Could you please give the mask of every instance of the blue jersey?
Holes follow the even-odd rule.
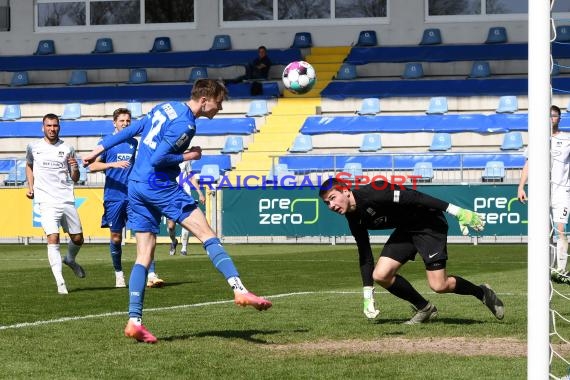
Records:
[[[116,134],[105,137],[101,144],[106,150],[137,135],[142,135],[137,159],[128,179],[132,181],[151,183],[167,181],[175,183],[180,172],[179,164],[183,161],[183,154],[188,148],[196,130],[195,117],[186,103],[180,102],[161,103],[156,106],[140,120]]]
[[[131,138],[126,141],[115,146],[103,152],[100,157],[102,162],[106,163],[110,163],[122,161],[129,161],[131,165],[127,168],[110,168],[105,170],[106,180],[105,178],[104,195],[104,200],[109,201],[122,201],[127,199],[128,187],[127,181],[132,170],[135,158],[138,142],[135,138]]]

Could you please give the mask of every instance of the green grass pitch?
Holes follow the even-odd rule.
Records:
[[[527,263],[525,245],[450,245],[449,274],[458,274],[476,283],[489,283],[505,302],[506,317],[500,322],[475,298],[450,294],[438,295],[429,290],[421,261],[411,262],[403,267],[402,274],[437,306],[440,312],[438,319],[425,325],[409,326],[401,324],[411,316],[409,305],[377,287],[376,301],[382,313],[376,323],[368,322],[362,312],[361,285],[355,246],[349,245],[226,245],[247,287],[255,293],[269,297],[275,306],[264,313],[232,304],[232,293],[224,279],[213,267],[200,246],[191,244],[189,257],[169,256],[166,244],[157,247],[157,271],[167,284],[165,288],[146,291],[144,323],[160,339],[156,345],[140,344],[122,336],[127,317],[128,290],[114,288],[114,276],[107,245],[86,244],[77,257],[88,273],[85,279],[75,278],[69,268],[63,267],[70,294],[59,296],[47,260],[45,245],[20,246],[0,245],[0,272],[3,285],[0,294],[0,378],[83,379],[198,379],[221,378],[244,379],[443,379],[526,379]],[[128,276],[134,259],[134,245],[126,245],[123,256],[124,270]],[[570,301],[557,304],[562,312],[568,313]],[[567,293],[568,285],[556,285],[561,292]],[[570,329],[559,325],[562,332],[570,336]],[[376,255],[382,247],[374,246]]]

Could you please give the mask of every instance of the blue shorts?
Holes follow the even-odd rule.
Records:
[[[196,201],[189,195],[175,182],[162,182],[160,187],[155,183],[139,182],[131,180],[129,183],[128,195],[129,193],[128,228],[136,232],[150,232],[158,235],[160,228],[160,222],[163,215],[167,218],[175,221],[179,223],[188,217],[192,211],[197,208]]]
[[[122,201],[104,201],[104,212],[101,223],[101,228],[109,228],[113,232],[121,232],[125,226],[127,221],[127,215],[128,203],[127,199]]]

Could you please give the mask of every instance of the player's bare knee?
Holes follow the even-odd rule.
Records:
[[[447,284],[444,282],[437,281],[439,282],[431,283],[430,281],[429,285],[432,290],[437,293],[445,293],[449,291]]]
[[[83,235],[79,234],[81,235],[75,235],[70,237],[73,243],[78,246],[82,246],[84,243],[84,239]]]
[[[373,275],[373,277],[374,281],[384,287],[386,287],[390,285],[394,276],[391,273],[382,271],[374,270]]]

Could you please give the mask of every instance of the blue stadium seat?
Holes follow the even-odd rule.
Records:
[[[148,52],[155,53],[168,52],[172,50],[170,38],[168,37],[156,37],[154,41],[152,49]]]
[[[83,85],[88,83],[87,71],[83,70],[73,70],[70,75],[70,78],[67,84],[71,86],[76,85]]]
[[[346,162],[342,170],[344,172],[350,173],[353,177],[358,176],[362,176],[363,174],[362,164],[359,162]]]
[[[126,108],[130,110],[131,112],[131,118],[133,119],[137,119],[143,116],[142,107],[142,102],[132,101],[126,104]]]
[[[360,32],[359,35],[356,45],[358,47],[377,46],[378,43],[377,38],[376,32],[373,30],[366,30]]]
[[[312,37],[310,33],[308,32],[297,32],[294,37],[293,42],[291,46],[291,48],[308,48],[312,47]]]
[[[361,115],[375,115],[381,111],[380,106],[380,102],[378,98],[366,98],[362,100],[359,110],[357,110],[357,114]]]
[[[188,82],[192,83],[199,79],[207,79],[208,77],[208,72],[206,67],[193,67],[190,72],[189,77],[187,81]]]
[[[295,139],[292,146],[289,150],[289,152],[296,153],[304,153],[312,150],[313,148],[312,143],[312,139],[310,135],[305,135],[299,134]]]
[[[560,65],[558,61],[557,60],[553,60],[552,62],[551,71],[551,76],[556,76],[560,74]]]
[[[350,80],[355,79],[357,78],[357,74],[355,65],[348,63],[343,63],[338,71],[337,75],[336,75],[335,79],[340,80]]]
[[[131,69],[130,72],[128,84],[139,84],[146,83],[148,80],[147,72],[145,68],[140,68],[138,69]]]
[[[231,41],[231,37],[228,35],[215,35],[211,49],[212,50],[230,50],[232,47]]]
[[[362,142],[359,149],[360,152],[375,152],[381,149],[382,147],[380,134],[373,133],[375,134],[365,134],[363,137]]]
[[[420,78],[424,76],[423,67],[421,63],[407,63],[406,62],[402,78],[407,79],[416,79]]]
[[[488,32],[488,34],[487,38],[485,42],[487,44],[502,43],[506,43],[508,39],[507,36],[507,32],[505,28],[506,27],[491,27]]]
[[[421,45],[434,45],[441,44],[442,42],[441,32],[440,29],[436,28],[430,28],[424,30],[420,44]]]
[[[473,63],[471,71],[469,78],[486,78],[490,76],[491,75],[489,62],[484,61],[477,61]]]
[[[25,70],[20,72],[14,72],[13,76],[12,77],[10,85],[13,86],[24,86],[29,84],[28,74]]]
[[[81,107],[79,103],[67,103],[69,104],[65,104],[64,108],[63,113],[60,117],[61,120],[72,120],[79,119],[81,116]]]
[[[505,166],[503,161],[488,161],[485,166],[482,176],[482,182],[503,182],[505,175]]]
[[[21,165],[17,164],[17,165],[11,168],[7,176],[4,181],[4,186],[18,186],[23,185],[27,182],[26,175],[26,165]]]
[[[429,151],[448,151],[452,146],[451,136],[449,133],[439,132],[441,133],[436,133],[433,135],[432,142],[429,148]]]
[[[517,131],[511,131],[513,132],[508,132],[504,134],[503,141],[501,145],[501,150],[519,150],[523,148],[523,140],[521,132]]]
[[[258,117],[265,116],[269,114],[268,108],[267,101],[263,99],[259,100],[252,100],[249,105],[249,108],[245,116],[250,117]]]
[[[20,105],[18,104],[12,104],[10,105],[6,105],[1,119],[3,121],[13,121],[17,120],[21,118],[21,112]]]
[[[556,27],[556,37],[555,41],[560,42],[570,42],[570,25],[561,25]]]
[[[217,182],[220,178],[220,170],[219,165],[215,164],[206,164],[204,165],[203,165],[200,171],[199,176],[198,178],[200,182]]]
[[[412,175],[420,177],[415,179],[420,182],[430,182],[433,180],[434,176],[433,166],[432,162],[426,161],[424,162],[419,162],[415,163]]]
[[[107,53],[111,53],[114,51],[112,39],[110,38],[98,38],[96,42],[95,47],[92,53],[100,53],[98,54]]]
[[[40,40],[38,44],[36,51],[33,55],[48,55],[55,54],[55,45],[53,40]]]
[[[518,103],[517,96],[501,96],[499,99],[498,106],[496,110],[497,113],[513,113],[518,111]]]
[[[227,136],[225,141],[224,146],[221,151],[221,153],[228,154],[235,153],[239,153],[243,151],[244,150],[244,146],[243,137],[241,136]]]
[[[426,112],[426,114],[430,115],[437,114],[444,114],[448,112],[448,105],[447,98],[445,97],[431,97],[429,103],[428,108]]]
[[[81,185],[85,185],[87,182],[87,176],[89,171],[88,168],[84,167],[83,165],[79,165],[79,171],[80,175],[78,180],[76,184]]]

